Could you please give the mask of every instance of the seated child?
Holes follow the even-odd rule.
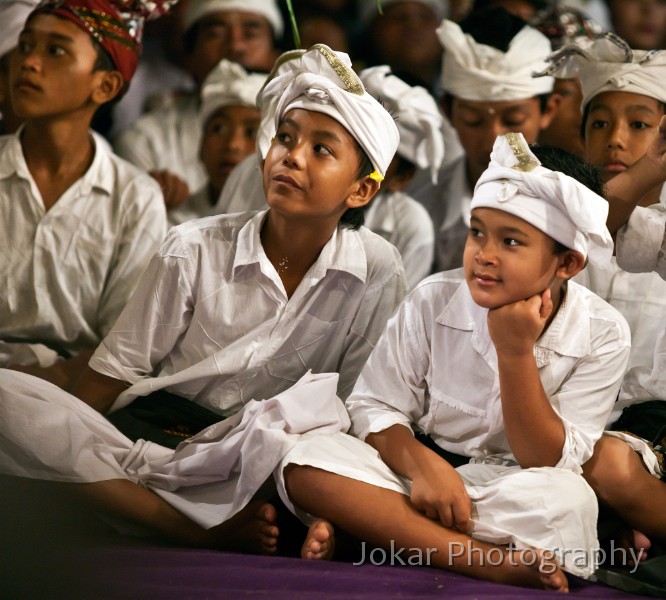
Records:
[[[241,160],[254,152],[260,119],[260,112],[256,105],[256,97],[267,78],[259,74],[249,74],[239,65],[223,59],[205,80],[201,94],[200,118],[202,134],[199,156],[208,176],[208,182],[203,186],[185,202],[169,212],[169,221],[173,224],[179,224],[191,219],[215,214],[214,208],[230,172]]]
[[[618,532],[624,542],[642,552],[642,559],[648,556],[652,540],[666,541],[666,518],[663,510],[666,494],[664,460],[666,420],[663,404],[666,399],[666,316],[654,322],[656,337],[652,364],[630,368],[624,379],[617,404],[609,422],[614,431],[610,431],[596,443],[593,456],[584,467],[585,476],[603,503],[627,525]],[[666,180],[666,116],[662,116],[659,126],[645,155],[624,172],[613,180],[609,197],[614,215],[613,229],[617,229],[617,263],[630,272],[653,271],[666,280],[666,211],[662,203],[646,207],[636,206],[644,195]]]
[[[586,40],[565,46],[550,57],[553,67],[546,72],[579,77],[582,83],[582,99],[584,147],[586,160],[599,168],[603,179],[607,183],[634,163],[644,154],[663,115],[666,104],[666,52],[650,52],[631,49],[623,40],[612,34],[607,34],[592,41]],[[628,367],[642,366],[651,367],[657,331],[654,326],[666,313],[666,282],[654,273],[628,273],[620,268],[614,258],[608,265],[591,265],[575,279],[590,289],[619,310],[627,320],[632,334],[632,349]],[[666,207],[666,194],[660,182],[641,198],[641,207],[662,202]]]
[[[568,583],[558,564],[574,574],[588,576],[594,568],[597,505],[595,495],[579,473],[601,434],[617,393],[629,352],[629,332],[623,317],[603,300],[570,280],[587,261],[608,261],[613,244],[605,225],[608,202],[574,178],[540,165],[520,134],[511,133],[497,138],[490,164],[475,188],[463,269],[437,274],[419,283],[390,320],[347,402],[354,435],[305,436],[281,462],[285,484],[280,493],[294,504],[298,513],[326,519],[313,524],[303,550],[304,556],[322,557],[330,553],[334,525],[369,543],[430,560],[428,564],[495,581],[566,591]],[[601,192],[599,177],[576,157],[557,149],[539,154],[545,163],[575,174]]]
[[[387,110],[395,117],[400,137],[398,150],[388,170],[383,189],[372,201],[366,211],[364,225],[396,246],[404,264],[409,287],[413,288],[419,281],[431,273],[434,254],[434,231],[432,220],[423,206],[404,192],[419,168],[429,170],[434,184],[437,180],[437,173],[444,157],[445,148],[441,135],[442,117],[432,96],[422,87],[409,85],[391,73],[390,67],[384,65],[366,69],[359,74],[367,91],[380,101]]]
[[[106,335],[127,302],[149,260],[166,234],[166,217],[161,192],[153,179],[109,151],[105,140],[90,130],[90,123],[98,107],[117,98],[129,86],[138,58],[137,20],[144,14],[106,0],[43,2],[28,16],[9,64],[13,111],[26,122],[17,133],[0,138],[0,221],[2,225],[0,259],[0,366],[16,365],[50,369],[46,375],[63,384],[74,379],[102,338]],[[74,356],[85,358],[82,362],[56,360]]]
[[[269,81],[262,93],[277,130],[263,166],[268,211],[200,218],[172,228],[161,249],[151,261],[134,296],[91,359],[90,364],[71,395],[43,381],[0,369],[0,404],[3,408],[0,438],[0,473],[72,483],[72,492],[90,498],[102,513],[122,516],[178,543],[233,546],[235,528],[248,525],[258,540],[257,548],[274,552],[277,534],[274,507],[250,504],[239,519],[216,529],[222,504],[217,495],[217,521],[201,519],[200,500],[184,504],[193,510],[187,516],[138,482],[151,475],[151,465],[137,472],[136,463],[158,453],[160,464],[174,454],[170,449],[139,440],[135,444],[98,413],[113,410],[109,418],[137,406],[146,421],[158,422],[169,408],[177,413],[162,424],[160,443],[174,445],[212,422],[233,415],[251,401],[270,398],[289,388],[307,372],[340,374],[337,395],[346,398],[379,335],[405,292],[404,271],[395,247],[358,224],[358,213],[377,191],[398,144],[398,132],[389,113],[365,91],[347,56],[320,45],[284,57],[283,74]],[[199,470],[217,462],[197,461],[197,450],[215,445],[210,443],[180,445]],[[179,471],[174,490],[199,480],[196,473]],[[153,429],[148,424],[132,438],[150,439]]]

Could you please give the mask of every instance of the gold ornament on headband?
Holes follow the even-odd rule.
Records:
[[[363,95],[365,90],[357,74],[349,67],[325,44],[318,43],[312,46],[309,50],[316,50],[320,52],[335,71],[344,84],[348,92],[357,95]]]
[[[541,164],[532,154],[520,134],[513,132],[509,132],[504,135],[518,163],[512,166],[513,169],[523,172],[529,172],[533,170]]]
[[[369,174],[369,177],[375,181],[379,183],[380,183],[384,180],[384,176],[379,173],[378,171],[374,170],[373,172]]]

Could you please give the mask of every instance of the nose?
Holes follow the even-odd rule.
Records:
[[[284,159],[284,164],[288,165],[289,167],[299,169],[302,167],[304,160],[304,150],[302,145],[295,143],[288,147]]]
[[[616,122],[611,125],[607,142],[608,149],[625,148],[627,143],[627,127],[625,123],[621,122]]]
[[[247,43],[242,27],[236,24],[232,24],[230,27],[229,36],[229,58],[242,64],[242,61],[246,55]]]
[[[38,53],[35,48],[29,48],[31,49],[15,50],[14,55],[16,58],[16,62],[19,66],[21,70],[32,70],[36,71],[40,69],[41,65],[41,61]]]
[[[228,150],[233,153],[241,152],[244,146],[244,142],[245,138],[244,133],[244,126],[236,126],[232,128],[228,141]]]
[[[476,262],[481,265],[491,265],[497,263],[497,248],[494,242],[486,238],[481,241],[478,241],[477,251],[475,255]]]

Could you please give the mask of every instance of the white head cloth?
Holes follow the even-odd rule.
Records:
[[[383,177],[398,147],[399,134],[392,117],[365,89],[360,79],[351,67],[351,62],[347,54],[335,51],[323,44],[316,44],[306,51],[297,50],[284,53],[278,60],[257,100],[262,113],[262,121],[257,141],[262,158],[266,156],[272,139],[283,116],[290,110],[298,108],[326,114],[342,124],[366,153],[378,174]]]
[[[592,41],[585,39],[564,46],[548,58],[552,65],[541,72],[559,77],[580,77],[583,96],[582,108],[595,96],[606,91],[615,91],[630,92],[648,96],[666,103],[666,50],[632,50],[625,41],[613,33],[608,32],[598,36]]]
[[[27,17],[35,8],[39,0],[0,0],[0,57],[5,55],[17,46],[19,36],[25,23]]]
[[[359,17],[364,23],[368,23],[376,17],[380,17],[377,6],[377,0],[361,0],[359,8]],[[448,0],[414,0],[419,3],[428,6],[435,13],[435,17],[439,20],[447,17],[449,13],[449,4]],[[385,9],[390,5],[406,1],[404,0],[382,0],[381,3],[382,8]]]
[[[275,0],[191,0],[190,5],[187,7],[184,18],[184,29],[187,30],[197,21],[209,14],[217,12],[237,11],[255,13],[264,16],[269,22],[277,38],[282,36],[284,27],[282,15]]]
[[[443,160],[445,151],[443,137],[441,130],[443,119],[434,98],[426,89],[420,86],[410,86],[401,79],[392,74],[389,66],[383,65],[368,68],[360,73],[360,77],[367,91],[374,97],[395,117],[400,139],[397,153],[413,163],[420,169],[430,168],[432,181],[436,184],[438,170]]]
[[[568,248],[579,252],[593,263],[602,265],[610,263],[614,243],[606,226],[608,210],[607,201],[576,180],[562,173],[545,168],[531,151],[521,133],[509,133],[497,137],[495,142],[489,166],[477,182],[471,204],[471,209],[483,207],[501,210],[521,218]]]
[[[441,83],[442,90],[461,99],[486,102],[520,100],[551,92],[554,81],[552,77],[533,78],[533,73],[544,69],[551,47],[549,40],[541,33],[532,27],[526,26],[513,38],[506,53],[487,45],[477,43],[472,36],[463,32],[457,23],[445,19],[437,30],[440,41],[444,49]]]
[[[206,78],[201,93],[201,101],[200,116],[202,124],[205,124],[215,111],[224,106],[244,106],[257,108],[256,97],[266,80],[266,75],[247,73],[243,67],[236,63],[223,59],[209,74]]]

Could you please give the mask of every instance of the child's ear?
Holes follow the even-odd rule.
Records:
[[[562,95],[551,93],[546,101],[546,105],[540,117],[539,125],[541,129],[545,129],[550,125],[558,110],[562,101]]]
[[[367,176],[357,181],[353,186],[352,190],[346,201],[349,208],[357,208],[362,207],[368,204],[379,190],[380,188],[380,183],[369,176]]]
[[[114,99],[122,90],[124,86],[124,79],[120,72],[116,71],[98,71],[99,78],[92,94],[92,99],[96,104],[101,105]]]
[[[586,259],[581,253],[573,250],[567,250],[559,255],[559,265],[556,274],[559,277],[564,280],[570,279],[580,272],[586,264]]]

